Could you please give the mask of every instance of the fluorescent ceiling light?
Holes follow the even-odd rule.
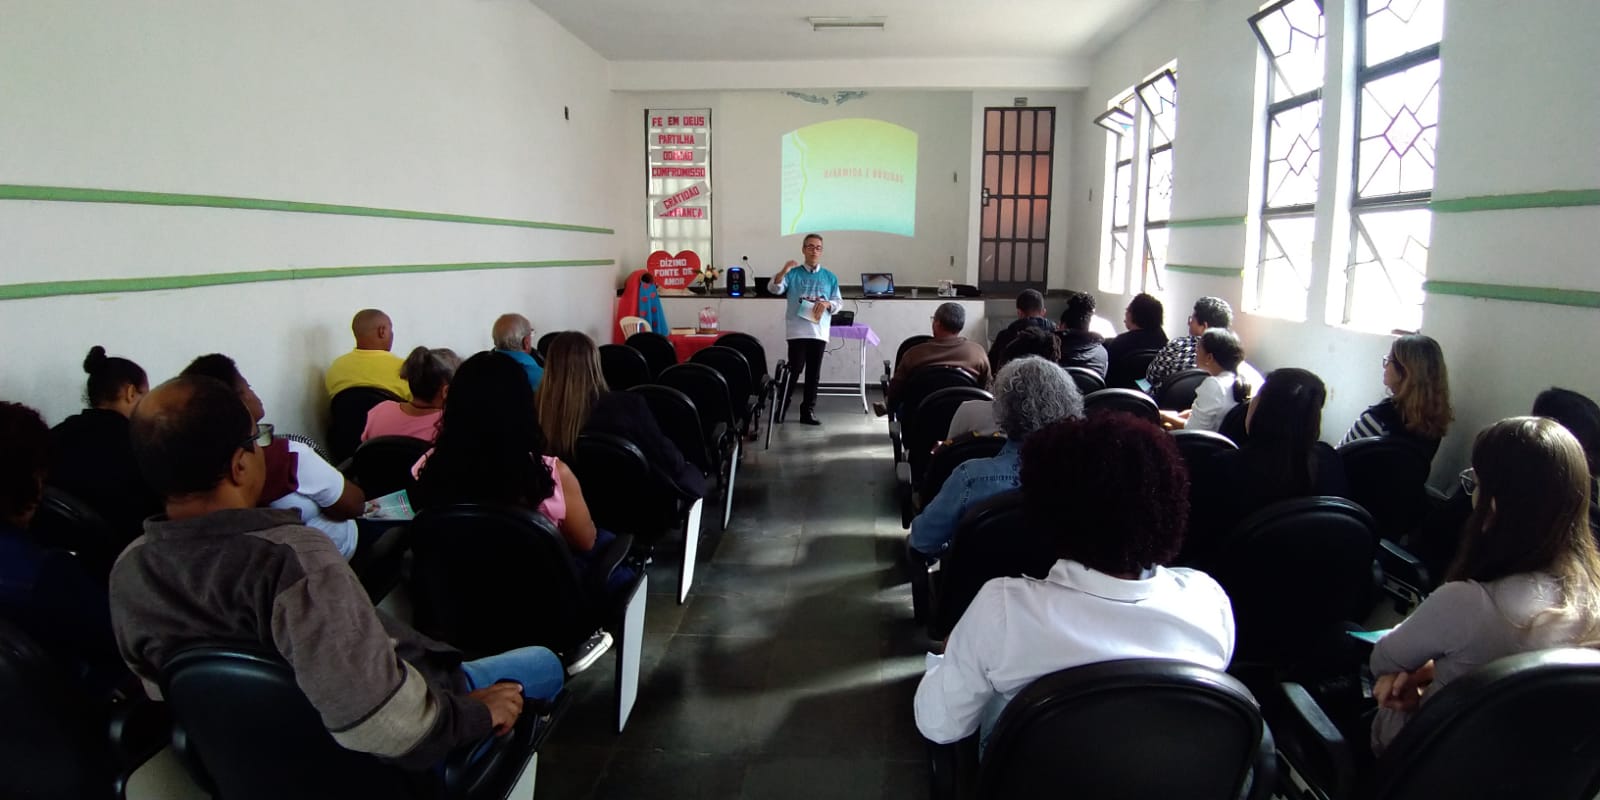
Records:
[[[884,31],[886,17],[839,17],[820,16],[807,18],[815,32],[842,30],[869,30]]]

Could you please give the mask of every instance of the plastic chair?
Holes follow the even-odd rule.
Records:
[[[902,444],[906,454],[906,460],[896,465],[896,472],[903,527],[909,528],[915,512],[913,491],[921,482],[931,459],[934,446],[944,438],[949,429],[950,423],[961,404],[971,400],[993,401],[993,396],[987,391],[969,386],[952,386],[934,391],[917,404],[910,416],[902,415],[899,421],[903,427]]]
[[[887,398],[889,383],[895,373],[899,368],[901,360],[906,352],[916,346],[932,340],[933,336],[926,334],[918,334],[906,338],[897,346],[895,358],[892,363],[885,359],[884,366],[884,372],[880,378],[881,390]]]
[[[1106,381],[1098,372],[1086,367],[1073,366],[1064,368],[1072,378],[1081,395],[1087,395],[1106,388]]]
[[[772,416],[776,408],[775,393],[780,383],[778,375],[788,366],[781,359],[769,376],[766,352],[759,340],[748,334],[737,332],[729,332],[719,337],[716,342],[717,346],[729,347],[739,351],[746,359],[751,371],[751,385],[758,399],[752,413],[758,419],[765,410],[768,414],[765,446],[770,447]]]
[[[1204,369],[1187,369],[1169,376],[1155,388],[1153,397],[1159,409],[1178,411],[1188,410],[1192,407],[1199,387],[1209,375]]]
[[[636,349],[625,345],[603,344],[599,348],[603,375],[609,388],[618,391],[624,391],[651,381],[650,367],[643,354]]]
[[[964,434],[941,444],[932,453],[921,480],[917,485],[915,499],[918,510],[927,505],[939,492],[955,469],[968,460],[994,457],[1003,448],[1007,441],[1006,437],[999,433],[985,435],[974,432]]]
[[[1320,797],[1401,800],[1444,798],[1555,798],[1589,800],[1600,786],[1600,738],[1594,734],[1594,721],[1600,713],[1600,653],[1590,649],[1568,648],[1523,653],[1499,659],[1454,680],[1424,702],[1367,773],[1357,769],[1351,750],[1369,746],[1366,741],[1347,742],[1306,692],[1295,683],[1282,686],[1288,713],[1273,717],[1288,777],[1291,767]],[[1297,796],[1285,782],[1285,795]]]
[[[1113,388],[1108,388],[1090,394],[1084,397],[1085,413],[1107,411],[1128,413],[1157,425],[1160,425],[1160,414],[1155,402],[1147,395],[1136,390]]]
[[[757,404],[754,385],[750,380],[751,371],[749,363],[738,350],[717,345],[699,351],[692,356],[689,363],[707,365],[721,374],[727,385],[741,436],[748,436]]]
[[[552,712],[527,708],[508,736],[491,738],[487,750],[475,760],[470,759],[477,744],[456,749],[439,769],[413,772],[339,745],[324,727],[320,716],[296,683],[292,669],[275,652],[254,643],[202,643],[175,653],[162,670],[163,693],[175,718],[174,749],[202,786],[225,800],[276,800],[286,798],[409,797],[464,798],[505,798],[553,725]]]
[[[119,531],[82,500],[56,487],[44,486],[38,507],[29,527],[29,535],[42,547],[66,550],[78,555],[79,563],[87,574],[103,581],[108,578],[112,566],[123,549],[138,535],[139,531]]]
[[[644,355],[649,366],[652,378],[658,377],[664,370],[678,363],[676,349],[665,335],[646,330],[627,337],[625,345],[637,350]]]
[[[1419,526],[1428,509],[1426,482],[1431,468],[1432,454],[1415,444],[1399,437],[1381,436],[1351,442],[1339,448],[1338,452],[1344,464],[1352,499],[1361,504],[1376,520],[1380,536],[1391,541],[1398,541]]]
[[[961,367],[949,365],[933,365],[919,368],[907,376],[898,398],[898,406],[891,410],[889,429],[891,443],[894,448],[894,457],[897,462],[905,460],[906,452],[902,443],[904,421],[913,416],[918,405],[928,396],[939,390],[952,387],[963,387],[980,388],[976,377]],[[948,431],[939,431],[940,436],[932,441],[938,441]]]
[[[634,316],[625,316],[619,320],[619,324],[622,334],[625,339],[634,335],[640,332],[651,332],[652,329],[649,322],[642,317]]]
[[[708,477],[718,474],[719,453],[713,451],[704,434],[695,403],[686,395],[677,389],[658,384],[644,384],[628,390],[644,397],[651,410],[653,416],[666,437],[678,448],[687,462],[695,466]]]
[[[1073,796],[1093,798],[1190,798],[1266,800],[1277,777],[1274,740],[1250,692],[1230,675],[1176,659],[1130,659],[1091,664],[1062,670],[1036,679],[1008,703],[995,724],[974,781],[969,770],[950,769],[952,759],[935,759],[933,796],[997,799]],[[975,736],[964,745],[975,751]]]
[[[950,545],[936,566],[930,568],[930,595],[929,636],[937,641],[946,638],[984,584],[993,578],[1026,576],[1043,579],[1057,561],[1054,542],[1049,536],[1026,525],[1021,489],[1006,491],[980,501],[964,514]]]
[[[719,372],[703,364],[676,364],[658,375],[658,382],[662,385],[677,389],[691,399],[698,413],[706,442],[719,456],[718,463],[723,504],[722,528],[726,530],[730,517],[738,465],[742,455],[742,442],[737,433],[738,423],[727,383]]]
[[[1233,441],[1218,433],[1202,430],[1177,429],[1170,431],[1181,457],[1192,474],[1205,460],[1216,453],[1237,450],[1238,446]]]
[[[1236,403],[1225,415],[1220,425],[1219,432],[1241,447],[1245,444],[1248,437],[1246,425],[1249,403]]]
[[[598,525],[615,533],[626,533],[633,537],[636,547],[635,561],[652,552],[656,543],[666,530],[675,528],[683,532],[684,550],[678,592],[678,603],[684,603],[693,581],[701,529],[700,524],[704,501],[683,492],[668,475],[654,468],[635,444],[615,435],[590,433],[578,436],[575,454],[568,464],[584,486],[585,498]]]
[[[387,401],[400,401],[399,397],[388,391],[371,386],[356,386],[341,391],[331,399],[331,418],[328,438],[330,463],[337,464],[350,457],[361,443],[361,434],[365,428],[368,412],[378,404]]]
[[[1136,381],[1145,378],[1150,365],[1160,353],[1161,349],[1144,349],[1129,352],[1109,363],[1106,384],[1108,388],[1137,389]]]
[[[346,478],[360,487],[367,498],[372,499],[411,487],[415,482],[410,470],[432,446],[431,441],[405,436],[379,436],[363,442],[347,462],[339,466]]]
[[[637,694],[647,581],[643,570],[621,590],[607,591],[607,580],[628,556],[632,538],[622,533],[582,576],[556,526],[540,513],[520,507],[460,504],[427,509],[416,516],[408,530],[413,556],[410,590],[417,629],[477,657],[538,644],[565,655],[601,628],[613,632],[616,647],[617,729],[623,730]]]
[[[550,345],[553,343],[554,339],[567,331],[551,331],[541,336],[537,342],[535,350],[541,358],[547,358]],[[639,319],[636,316],[629,319]]]

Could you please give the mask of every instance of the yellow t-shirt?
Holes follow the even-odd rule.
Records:
[[[330,398],[345,389],[360,386],[372,386],[392,392],[404,400],[411,400],[409,385],[398,375],[404,360],[387,351],[355,349],[335,360],[326,371],[325,384]]]

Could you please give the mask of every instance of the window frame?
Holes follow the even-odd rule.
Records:
[[[1175,149],[1179,83],[1176,66],[1168,65],[1134,87],[1133,94],[1143,111],[1143,132],[1135,142],[1143,144],[1143,173],[1141,183],[1144,200],[1142,205],[1143,222],[1140,234],[1141,244],[1141,291],[1148,293],[1164,291],[1168,247],[1164,246],[1158,260],[1150,238],[1151,230],[1166,231],[1170,237],[1171,208],[1169,199],[1166,217],[1158,220],[1150,218],[1154,159],[1163,154],[1170,153],[1169,181],[1175,170]],[[1173,125],[1170,135],[1155,121],[1159,115],[1147,95],[1147,91],[1160,97],[1155,87],[1164,80],[1171,82],[1173,97],[1172,107]],[[1158,132],[1166,140],[1160,144],[1153,144]],[[1137,147],[1133,159],[1138,159]]]

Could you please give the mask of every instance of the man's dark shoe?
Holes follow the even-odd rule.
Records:
[[[811,412],[803,412],[801,416],[800,423],[806,425],[819,426],[823,423]]]

